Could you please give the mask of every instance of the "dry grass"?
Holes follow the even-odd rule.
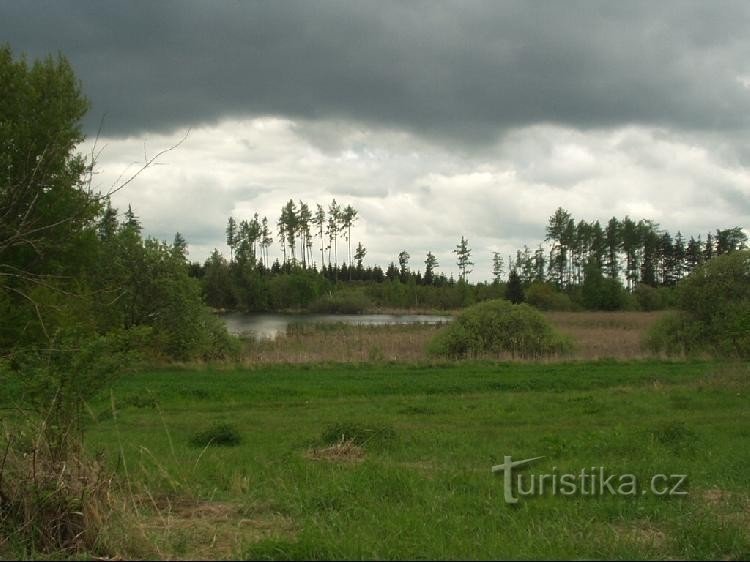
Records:
[[[364,449],[355,443],[354,440],[346,440],[342,437],[338,442],[323,448],[315,448],[310,450],[305,453],[304,457],[311,460],[347,463],[357,463],[363,461],[365,456]]]
[[[636,359],[654,357],[654,354],[642,348],[641,342],[646,332],[665,313],[661,312],[545,312],[545,316],[559,331],[572,337],[576,345],[574,358],[586,360],[606,358],[625,359]]]
[[[297,531],[292,519],[260,505],[251,509],[229,502],[203,501],[185,497],[172,498],[165,497],[152,501],[152,510],[139,516],[138,529],[157,557],[164,560],[175,559],[230,559],[238,557],[249,544],[268,539],[293,539]]]
[[[617,537],[636,544],[640,546],[645,546],[660,550],[664,548],[667,542],[667,534],[662,530],[657,528],[650,521],[635,521],[626,523],[620,523],[612,525],[612,529],[616,533]]]
[[[0,441],[3,445],[0,451],[0,551],[12,544],[20,545],[32,552],[72,553],[87,550],[96,550],[98,546],[98,534],[112,514],[112,479],[98,462],[88,456],[77,442],[61,447],[54,446],[47,440],[44,425],[28,425],[8,430]]]
[[[270,341],[246,341],[243,357],[246,364],[273,363],[360,362],[399,361],[414,362],[428,359],[426,352],[427,345],[441,327],[440,325],[397,325],[375,326],[329,325],[312,325]],[[663,313],[659,312],[546,312],[545,316],[559,331],[572,337],[576,347],[570,359],[590,360],[606,358],[623,359],[627,360],[654,357],[653,353],[640,347],[645,333]],[[509,355],[494,357],[494,359],[511,360]]]
[[[349,362],[390,361],[418,361],[426,358],[425,349],[431,338],[436,334],[440,327],[435,325],[390,325],[386,326],[344,325],[324,326],[319,324],[270,341],[247,341],[243,356],[248,364],[267,363]]]

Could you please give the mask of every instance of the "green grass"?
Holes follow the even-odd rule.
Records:
[[[266,559],[371,558],[746,558],[750,556],[748,493],[750,486],[749,366],[703,362],[615,362],[536,364],[464,363],[435,365],[335,365],[270,366],[251,370],[159,370],[122,378],[110,395],[90,404],[100,421],[91,421],[86,443],[137,490],[146,490],[154,498],[191,498],[233,506],[236,530],[249,520],[256,532],[242,534],[223,555]],[[634,473],[644,482],[654,473],[688,474],[688,495],[680,498],[636,497],[532,497],[513,506],[503,503],[503,479],[489,470],[506,455],[519,459],[544,456],[529,472],[579,472],[583,467],[604,466],[613,473]],[[357,462],[331,462],[310,456],[308,451],[330,446],[337,431],[355,437],[365,456]],[[190,440],[225,423],[236,431],[237,446],[196,448]],[[161,553],[189,555],[200,527],[162,546]],[[117,415],[110,415],[113,397]]]

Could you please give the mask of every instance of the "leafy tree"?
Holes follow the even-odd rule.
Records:
[[[705,263],[677,285],[679,311],[662,319],[654,328],[649,337],[649,343],[654,349],[687,354],[709,352],[718,356],[750,359],[750,250],[739,250],[721,255]]]

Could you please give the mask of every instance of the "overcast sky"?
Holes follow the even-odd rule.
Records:
[[[422,268],[427,249],[438,256],[443,273],[457,272],[453,250],[463,234],[473,250],[474,280],[489,278],[491,251],[506,255],[525,243],[533,247],[543,240],[547,218],[561,205],[578,218],[607,220],[611,216],[653,219],[668,230],[696,236],[714,229],[750,224],[750,2],[733,2],[374,2],[200,2],[0,1],[0,39],[31,58],[60,51],[71,61],[92,104],[85,128],[91,138],[104,118],[97,183],[105,189],[190,130],[186,140],[115,197],[121,209],[131,202],[147,233],[169,241],[178,229],[188,239],[191,259],[202,261],[215,246],[227,253],[224,232],[227,217],[250,218],[255,211],[275,224],[281,206],[288,198],[327,205],[333,197],[360,210],[353,238],[368,247],[367,262],[387,265],[404,248],[412,254],[412,266]]]

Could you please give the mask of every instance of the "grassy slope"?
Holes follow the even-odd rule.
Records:
[[[105,399],[91,405],[102,421],[92,424],[87,439],[114,467],[121,446],[134,494],[150,493],[159,512],[154,518],[162,555],[243,556],[275,558],[545,558],[749,557],[750,420],[748,366],[709,363],[601,362],[597,363],[408,365],[269,366],[252,370],[165,370],[127,377],[113,391],[118,419],[106,419],[111,408]],[[507,453],[518,459],[544,455],[531,471],[579,472],[581,468],[602,465],[617,473],[633,472],[645,479],[656,472],[689,474],[689,495],[683,499],[603,497],[534,497],[513,508],[503,503],[502,478],[489,471]],[[330,424],[355,422],[394,429],[396,438],[366,444],[363,462],[331,462],[307,457]],[[187,444],[192,435],[218,422],[232,423],[243,437],[238,447],[211,447],[204,452]],[[181,515],[173,506],[190,497],[194,511]],[[213,519],[200,513],[221,513]]]

